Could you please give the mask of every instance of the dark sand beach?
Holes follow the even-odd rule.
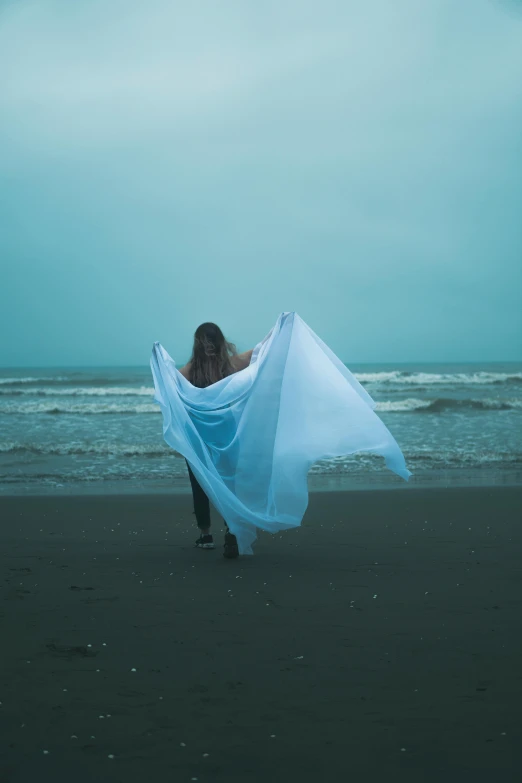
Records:
[[[0,783],[191,781],[210,782],[409,781],[518,782],[522,760],[522,525],[522,488],[407,489],[399,491],[314,492],[301,528],[274,536],[261,532],[252,555],[229,561],[222,557],[222,522],[214,518],[215,551],[194,549],[196,533],[190,495],[1,498],[1,585]]]

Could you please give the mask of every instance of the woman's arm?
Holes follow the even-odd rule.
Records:
[[[232,361],[234,365],[238,370],[242,370],[249,366],[253,350],[253,348],[241,354],[234,356]]]

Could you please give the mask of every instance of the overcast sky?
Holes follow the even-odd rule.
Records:
[[[0,366],[148,364],[153,341],[159,340],[178,362],[189,357],[194,329],[204,320],[216,321],[242,351],[264,338],[281,312],[295,310],[345,362],[522,360],[522,12],[516,0],[262,0],[146,0],[0,0]]]

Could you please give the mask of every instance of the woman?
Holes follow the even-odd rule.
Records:
[[[193,385],[200,388],[205,388],[230,375],[246,368],[250,363],[253,349],[237,355],[236,346],[226,340],[220,328],[212,322],[207,322],[200,325],[195,332],[192,355],[189,362],[178,371]],[[207,549],[214,549],[213,537],[210,533],[210,504],[207,496],[197,480],[187,460],[186,461],[192,489],[196,520],[202,534],[195,543],[196,547]],[[224,557],[235,558],[239,555],[236,537],[231,533],[225,521],[226,528],[224,550]]]
[[[318,461],[367,452],[384,457],[387,468],[406,481],[412,474],[397,442],[375,411],[377,404],[348,368],[295,311],[280,313],[272,329],[252,350],[239,357],[214,325],[203,325],[196,334],[194,355],[183,373],[206,388],[195,387],[176,368],[176,363],[158,341],[154,342],[150,362],[154,385],[154,399],[163,413],[163,436],[166,443],[189,461],[191,470],[237,540],[239,555],[252,555],[258,528],[272,534],[300,526],[309,501],[308,472]],[[200,517],[198,522],[203,534],[198,544],[214,543],[208,538],[210,521]],[[224,373],[238,373],[225,378]]]

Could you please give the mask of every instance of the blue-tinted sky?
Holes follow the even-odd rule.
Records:
[[[345,362],[522,360],[522,13],[516,0],[262,0],[146,0],[0,0],[0,249],[3,268],[0,289],[0,365],[148,364],[152,343],[158,339],[178,362],[188,358],[194,329],[204,320],[216,321],[242,351],[264,338],[282,310],[296,310]]]

